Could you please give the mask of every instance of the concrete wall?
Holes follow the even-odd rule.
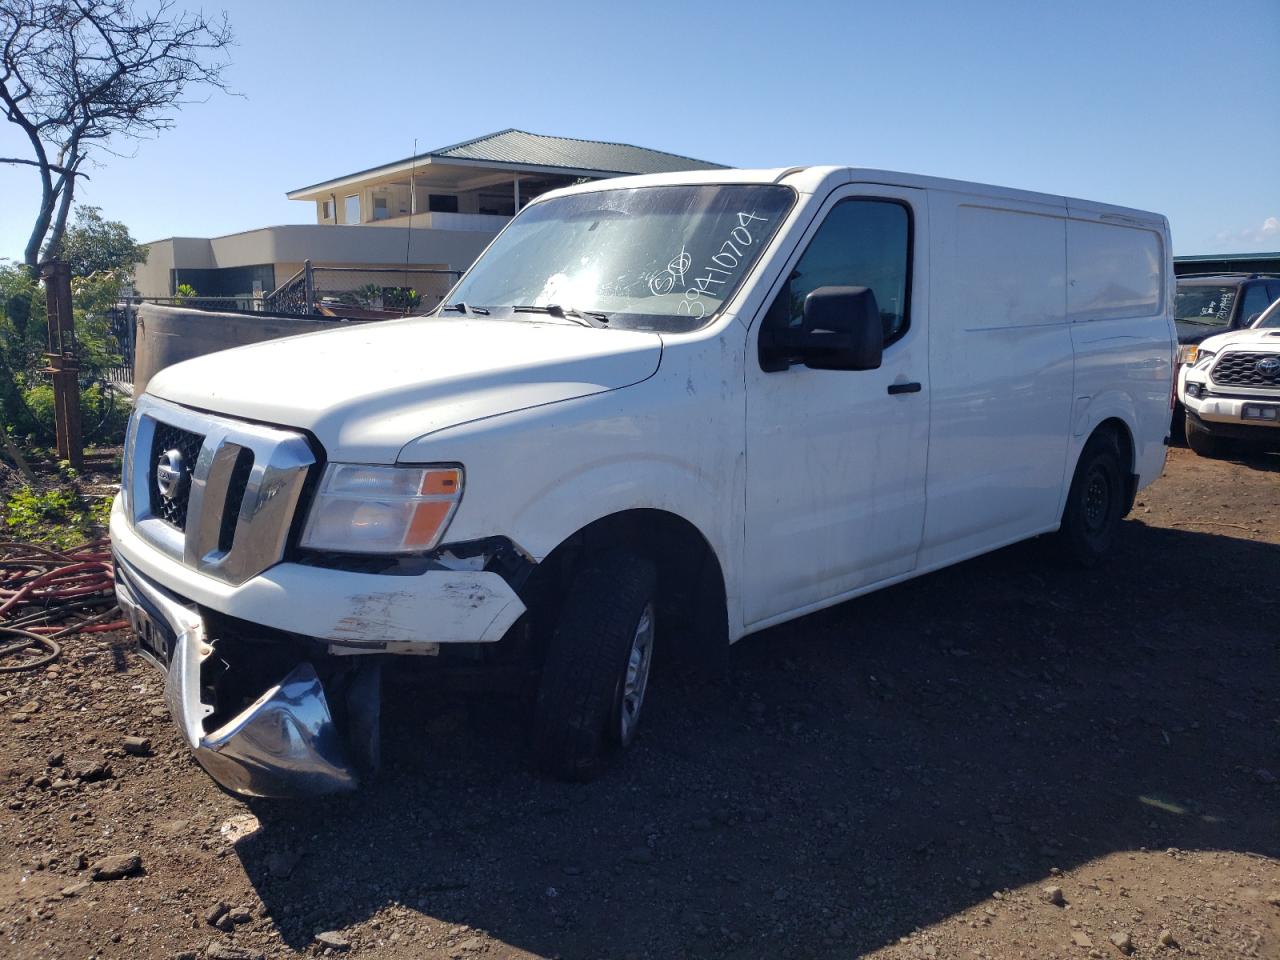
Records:
[[[475,218],[436,214],[447,218],[452,229],[431,229],[382,226],[378,228],[324,224],[281,225],[213,238],[172,238],[148,244],[149,260],[135,271],[135,292],[144,297],[170,297],[170,271],[176,268],[222,268],[273,264],[278,284],[288,278],[304,260],[311,259],[314,265],[401,265],[466,270],[505,222],[505,218],[479,217]]]
[[[140,306],[136,326],[134,373],[134,396],[141,395],[152,376],[160,370],[178,362],[237,346],[343,326],[358,322],[325,318],[286,318],[244,314],[222,313],[144,303]]]
[[[378,221],[365,225],[384,229],[403,228],[411,225],[414,230],[429,229],[452,231],[481,231],[491,238],[501,231],[511,219],[511,217],[473,213],[456,213],[428,212],[415,214],[411,217],[406,215],[394,220]]]
[[[148,252],[147,261],[135,268],[134,283],[136,292],[141,296],[168,297],[173,293],[171,286],[171,271],[177,267],[192,269],[207,269],[217,267],[209,238],[174,237],[146,245]]]
[[[134,269],[134,289],[139,296],[164,297],[171,295],[169,289],[171,272],[175,265],[174,240],[168,239],[147,244],[147,260]]]
[[[310,258],[314,264],[432,264],[447,263],[454,269],[466,268],[478,255],[497,231],[422,230],[388,227],[374,230],[364,226],[307,224],[276,226],[210,239],[214,266],[224,267],[269,263],[299,263]]]

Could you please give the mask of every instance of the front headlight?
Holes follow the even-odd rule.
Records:
[[[1214,356],[1216,355],[1214,351],[1209,351],[1199,350],[1195,361],[1199,366],[1203,367],[1207,366]]]
[[[1184,344],[1178,346],[1178,362],[1181,364],[1195,364],[1199,351],[1198,344]]]
[[[317,491],[300,541],[303,548],[350,553],[419,553],[433,549],[443,535],[462,497],[463,470],[457,465],[385,466],[333,463],[327,466]]]
[[[137,406],[131,411],[127,424],[122,454],[121,477],[121,503],[126,517],[132,522],[133,517],[132,506],[132,496],[134,449],[140,416]]]

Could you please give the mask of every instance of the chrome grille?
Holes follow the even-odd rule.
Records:
[[[190,568],[232,584],[240,584],[280,561],[306,477],[316,458],[306,438],[298,433],[199,412],[146,395],[139,400],[127,442],[125,476],[127,510],[134,528],[143,539]],[[159,494],[157,463],[170,450],[178,450],[184,465],[176,492],[170,498]]]
[[[204,440],[203,435],[184,430],[158,422],[150,449],[149,467],[150,481],[149,487],[151,512],[181,530],[185,528],[192,475]],[[170,498],[162,495],[156,482],[159,463],[170,451],[176,452],[181,462],[181,476],[175,493]]]
[[[1266,374],[1257,367],[1262,360],[1280,360],[1280,353],[1270,352],[1236,351],[1228,351],[1219,355],[1210,373],[1210,377],[1216,384],[1231,386],[1260,387],[1280,386],[1280,367]]]

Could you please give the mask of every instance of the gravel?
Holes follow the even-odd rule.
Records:
[[[460,693],[406,661],[387,686],[383,776],[357,793],[302,803],[244,801],[220,791],[188,753],[164,708],[161,679],[117,633],[68,638],[56,673],[0,674],[0,719],[38,703],[0,742],[0,954],[7,960],[150,960],[366,956],[379,959],[530,958],[987,960],[1122,957],[1121,933],[1137,957],[1280,958],[1280,845],[1276,789],[1256,772],[1276,769],[1277,615],[1269,574],[1280,564],[1280,462],[1207,461],[1174,449],[1166,478],[1141,495],[1112,562],[1088,573],[1053,565],[1039,544],[1023,544],[753,636],[732,649],[728,679],[715,685],[686,680],[657,664],[641,738],[625,763],[591,786],[549,783],[528,770],[525,706],[495,692]],[[126,752],[129,736],[151,741],[147,755]],[[123,880],[90,881],[113,862]],[[1061,905],[1044,900],[1044,887],[1060,888]]]
[[[137,853],[130,853],[107,856],[93,863],[89,869],[91,879],[97,881],[111,881],[124,879],[140,873],[142,869],[142,857]]]

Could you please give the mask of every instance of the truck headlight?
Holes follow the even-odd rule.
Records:
[[[417,553],[432,550],[445,532],[460,501],[463,487],[463,470],[457,465],[385,466],[334,463],[327,466],[314,499],[300,542],[303,548],[350,553]]]
[[[1199,349],[1197,344],[1183,344],[1178,346],[1178,362],[1181,364],[1194,364],[1198,358]]]
[[[132,499],[133,469],[136,440],[140,417],[139,409],[135,406],[131,412],[127,424],[122,455],[121,484],[120,489],[121,503],[126,517],[131,524],[133,520]]]

